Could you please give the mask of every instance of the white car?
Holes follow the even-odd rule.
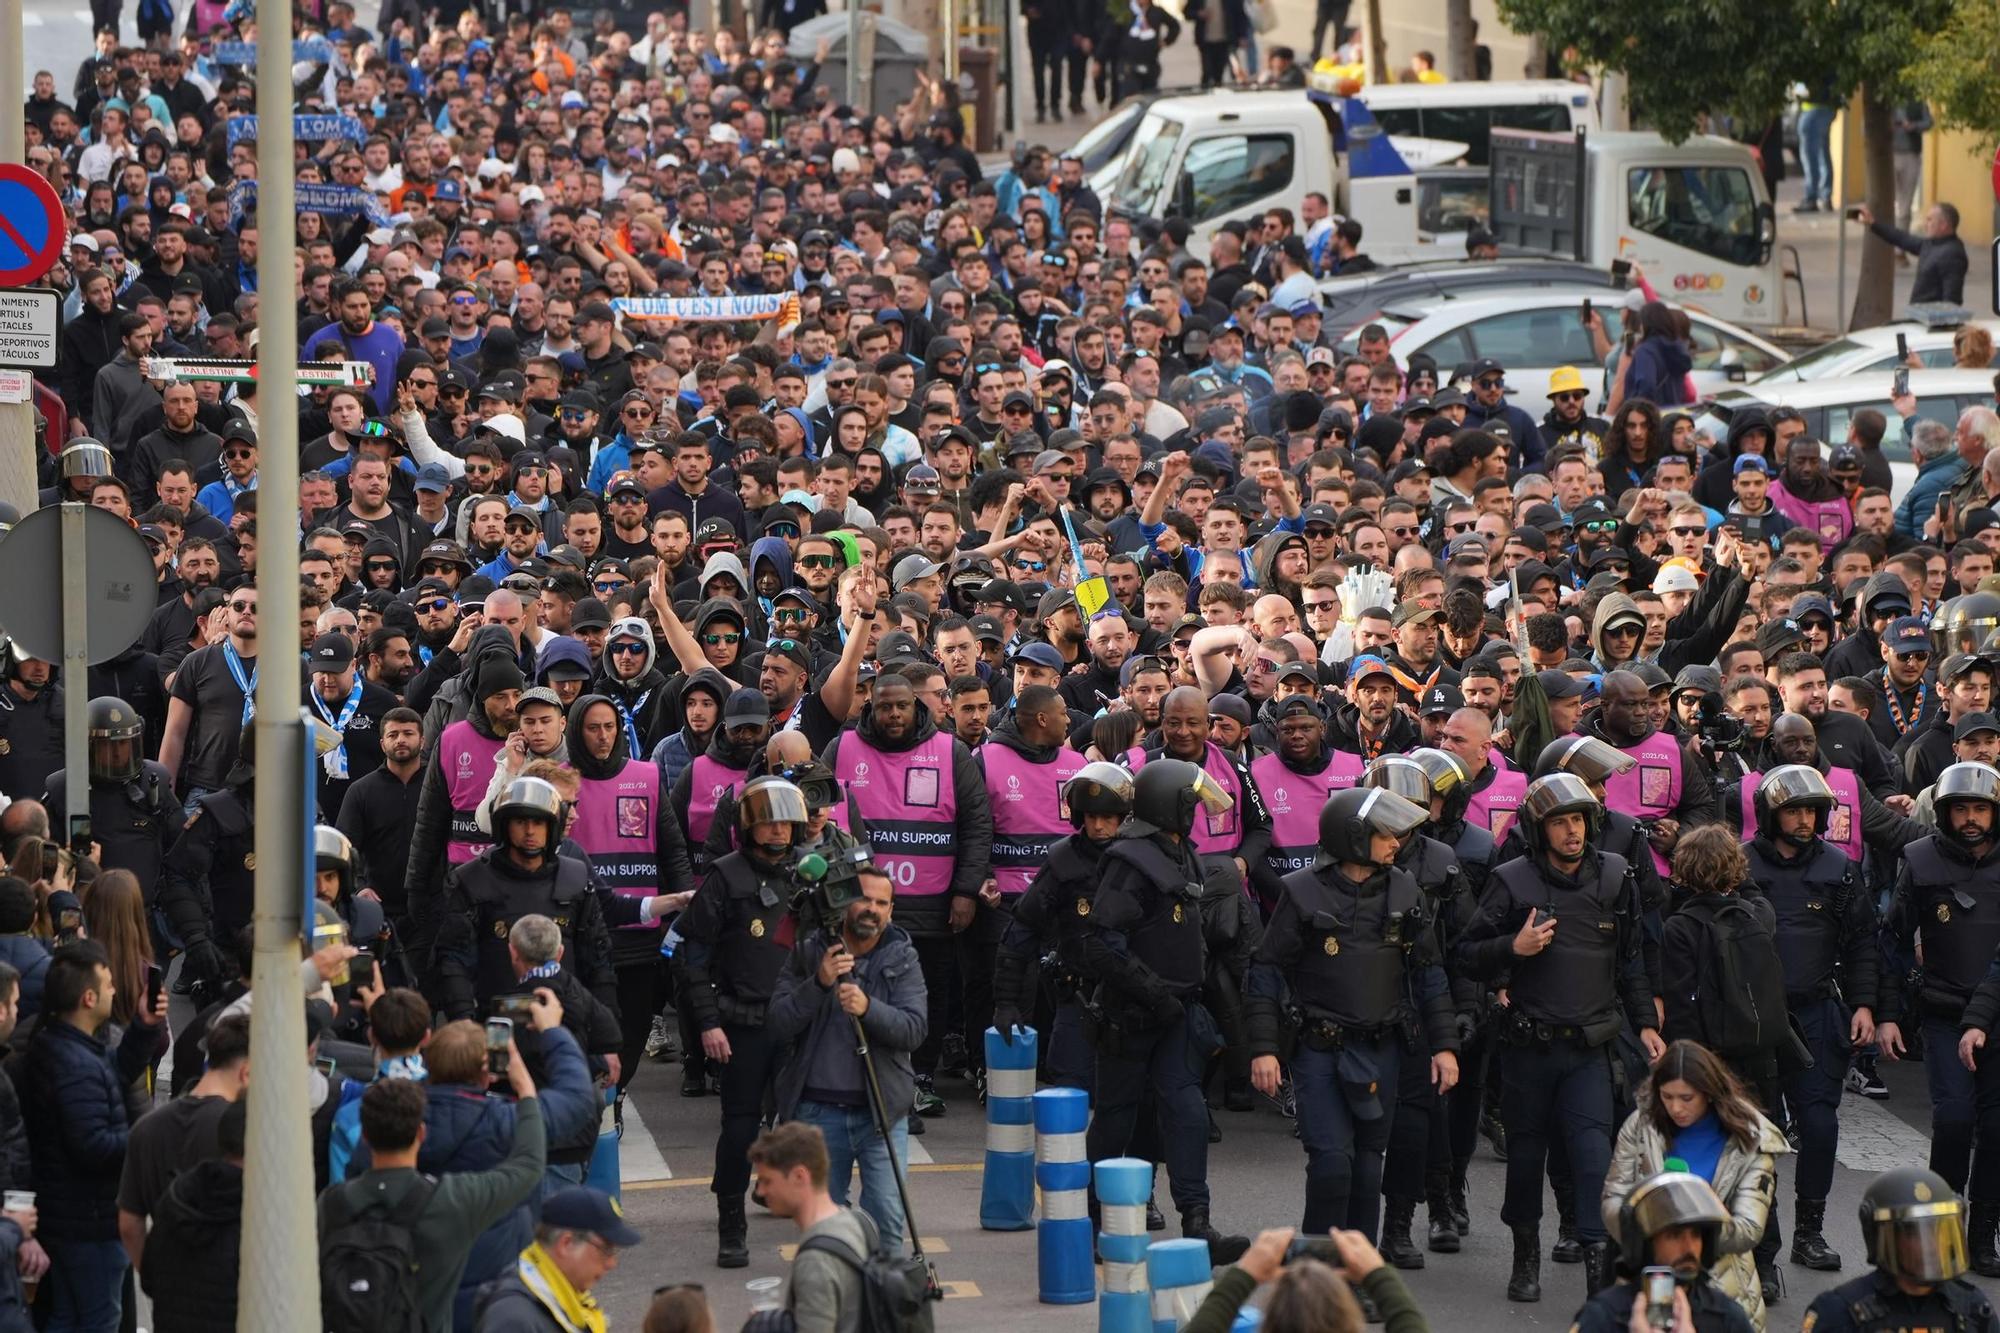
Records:
[[[1893,366],[1835,378],[1786,381],[1769,378],[1752,384],[1736,385],[1716,396],[1717,406],[1725,410],[1750,405],[1796,408],[1805,418],[1808,437],[1836,446],[1846,441],[1854,414],[1869,407],[1883,413],[1889,428],[1881,444],[1896,477],[1894,495],[1899,501],[1915,474],[1904,440],[1902,424],[1890,402]],[[1975,406],[1993,406],[1995,397],[1992,371],[1941,369],[1910,371],[1910,388],[1917,401],[1917,416],[1953,426],[1962,410]]]
[[[1412,354],[1423,352],[1435,360],[1444,379],[1457,364],[1485,359],[1497,360],[1506,370],[1508,391],[1517,404],[1538,420],[1547,411],[1549,378],[1557,367],[1576,366],[1593,393],[1592,411],[1603,408],[1603,365],[1580,318],[1586,299],[1615,326],[1623,294],[1600,287],[1526,287],[1498,292],[1483,288],[1475,299],[1429,296],[1385,308],[1374,320],[1389,332],[1395,357],[1404,364]],[[1693,376],[1698,395],[1716,393],[1744,376],[1757,377],[1786,361],[1786,354],[1776,346],[1743,329],[1688,306],[1692,328]],[[1357,330],[1341,343],[1343,350],[1351,350]]]
[[[1902,335],[1909,350],[1916,353],[1926,368],[1947,369],[1953,368],[1953,339],[1958,326],[1935,326],[1907,319],[1852,332],[1816,348],[1751,381],[1757,384],[1820,380],[1864,372],[1891,373],[1901,361],[1897,351],[1897,336]],[[1972,320],[2000,342],[2000,320]]]

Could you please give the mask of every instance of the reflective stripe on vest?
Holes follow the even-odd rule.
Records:
[[[449,725],[440,736],[438,750],[441,769],[445,777],[450,808],[450,826],[446,851],[447,863],[454,866],[468,862],[494,843],[490,834],[479,829],[476,819],[477,808],[484,801],[493,776],[494,762],[503,742],[480,733],[468,719]]]
[[[657,803],[661,798],[659,770],[652,762],[631,759],[615,778],[585,779],[580,783],[571,838],[589,854],[593,868],[620,897],[644,899],[661,891],[661,871],[657,841]],[[651,931],[655,926],[634,922],[619,928]]]
[[[1072,831],[1060,800],[1061,787],[1088,762],[1074,750],[1062,746],[1048,763],[1035,763],[1005,744],[986,744],[976,755],[984,773],[993,820],[992,874],[997,891],[1009,895],[1024,893],[1054,841]]]
[[[877,861],[900,892],[930,896],[948,892],[955,863],[956,807],[953,736],[940,731],[910,750],[889,754],[871,747],[856,730],[840,736],[834,774],[853,798],[866,824]]]
[[[1617,747],[1637,761],[1637,766],[1628,772],[1610,776],[1606,783],[1606,806],[1643,820],[1671,817],[1681,799],[1683,776],[1680,747],[1670,734],[1655,731],[1637,744]],[[1662,878],[1671,876],[1671,865],[1656,849],[1651,854]]]
[[[691,762],[687,833],[690,851],[698,857],[712,826],[720,795],[735,789],[747,776],[747,769],[732,769],[704,753]]]
[[[1272,841],[1266,859],[1273,872],[1281,876],[1314,865],[1318,854],[1319,815],[1330,796],[1342,787],[1333,761],[1316,774],[1301,774],[1285,765],[1277,754],[1264,754],[1251,761],[1250,774],[1271,819]],[[1344,785],[1352,786],[1351,776]]]
[[[1835,806],[1829,813],[1828,826],[1822,839],[1858,864],[1864,855],[1860,814],[1860,784],[1854,770],[1830,766],[1824,775],[1835,796]],[[1739,797],[1742,823],[1741,840],[1747,843],[1757,835],[1757,825],[1754,803],[1755,792],[1761,781],[1761,773],[1752,770],[1739,781]]]
[[[1497,843],[1502,839],[1519,806],[1527,784],[1525,774],[1495,767],[1492,779],[1485,788],[1474,793],[1468,805],[1467,820],[1487,828]]]

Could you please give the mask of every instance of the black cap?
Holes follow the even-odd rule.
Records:
[[[1437,683],[1424,691],[1419,711],[1420,715],[1427,716],[1452,713],[1465,706],[1464,696],[1458,686],[1447,683]]]
[[[1952,738],[1955,743],[1981,731],[1989,731],[2000,733],[2000,723],[1992,713],[1983,711],[1969,714],[1957,720],[1953,727]]]
[[[1555,700],[1579,697],[1586,692],[1585,684],[1565,671],[1549,669],[1537,672],[1536,677],[1548,699]]]
[[[313,641],[310,650],[310,670],[315,672],[336,673],[346,670],[355,660],[355,648],[353,642],[345,635],[335,632],[318,635]]]

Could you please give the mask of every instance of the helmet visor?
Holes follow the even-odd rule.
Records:
[[[1875,1262],[1883,1272],[1915,1283],[1936,1284],[1956,1278],[1969,1267],[1964,1220],[1959,1201],[1952,1199],[1876,1211],[1875,1219],[1878,1230]]]
[[[1971,799],[1982,800],[2000,805],[2000,773],[1987,764],[1962,762],[1950,765],[1939,775],[1934,792],[1934,805],[1941,807],[1950,799]]]
[[[809,818],[806,800],[798,787],[789,782],[772,781],[751,784],[744,789],[739,808],[739,820],[745,826],[768,822],[807,823]]]
[[[1234,807],[1235,801],[1206,770],[1197,768],[1193,786],[1194,793],[1202,805],[1211,816],[1218,816],[1229,812]]]
[[[1063,786],[1061,795],[1064,805],[1073,812],[1122,815],[1130,813],[1134,791],[1134,781],[1131,773],[1115,764],[1099,761],[1085,766]]]
[[[1558,766],[1561,773],[1572,774],[1589,784],[1602,784],[1611,776],[1628,772],[1637,766],[1636,758],[1595,737],[1579,737],[1563,754]]]
[[[1432,787],[1428,773],[1422,765],[1407,756],[1393,755],[1380,758],[1371,765],[1363,784],[1368,788],[1390,792],[1413,804],[1428,808],[1432,795]]]
[[[1729,1215],[1707,1180],[1686,1172],[1664,1172],[1643,1183],[1631,1196],[1630,1203],[1635,1220],[1646,1237],[1651,1238],[1673,1227],[1719,1225],[1729,1221]]]
[[[1443,750],[1434,748],[1421,748],[1411,752],[1409,758],[1422,767],[1430,782],[1430,791],[1435,796],[1449,796],[1468,784],[1469,780],[1463,763],[1457,756]]]
[[[1835,795],[1826,780],[1816,769],[1803,765],[1786,765],[1771,771],[1759,784],[1758,795],[1769,809],[1775,810],[1793,806],[1814,805],[1829,807],[1835,805]]]
[[[1529,785],[1520,807],[1521,817],[1538,825],[1544,820],[1557,814],[1581,810],[1595,811],[1601,809],[1600,803],[1581,779],[1574,774],[1563,772],[1539,779]]]
[[[1400,838],[1422,825],[1431,816],[1428,807],[1419,805],[1394,791],[1377,788],[1371,790],[1359,813],[1359,817],[1372,831],[1385,833]]]

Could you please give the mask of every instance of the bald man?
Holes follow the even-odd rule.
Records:
[[[1638,760],[1632,771],[1612,776],[1607,783],[1607,804],[1647,822],[1649,843],[1657,872],[1664,878],[1671,874],[1669,858],[1684,831],[1717,820],[1716,802],[1709,770],[1691,745],[1655,727],[1649,689],[1642,677],[1627,671],[1612,671],[1602,678],[1599,712],[1583,724],[1582,733],[1596,736]]]
[[[1498,840],[1504,836],[1526,790],[1526,775],[1512,769],[1492,743],[1492,720],[1483,709],[1468,706],[1452,712],[1439,735],[1439,747],[1459,758],[1469,773],[1472,794],[1466,814],[1467,821],[1484,827]]]

